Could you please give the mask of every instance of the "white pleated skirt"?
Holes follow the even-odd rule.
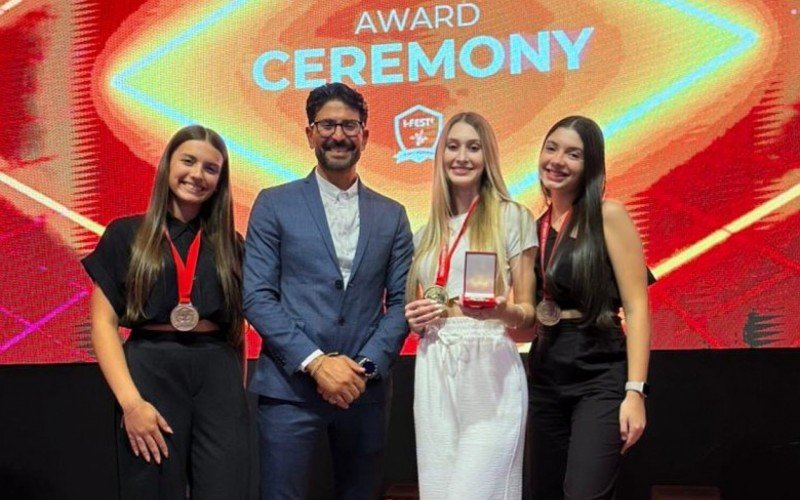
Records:
[[[515,344],[506,334],[504,324],[495,320],[482,321],[466,317],[446,318],[438,329],[430,329],[420,341],[416,357],[414,410],[419,483],[421,498],[429,500],[485,500],[520,499],[522,494],[522,468],[528,400],[528,393],[524,369]]]

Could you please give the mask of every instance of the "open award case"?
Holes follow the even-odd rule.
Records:
[[[492,308],[496,306],[495,293],[495,283],[497,260],[496,253],[486,252],[467,251],[465,255],[464,276],[464,286],[461,301],[465,307],[474,308]]]

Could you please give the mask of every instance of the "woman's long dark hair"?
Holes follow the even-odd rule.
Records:
[[[144,306],[155,281],[164,268],[164,254],[166,246],[164,233],[171,194],[169,183],[170,161],[177,148],[186,141],[197,140],[207,142],[222,154],[223,162],[216,190],[210,198],[203,203],[199,216],[205,239],[213,249],[216,271],[220,280],[225,300],[225,305],[231,320],[229,340],[232,345],[240,348],[244,332],[241,289],[242,281],[242,244],[235,230],[230,182],[229,159],[227,149],[221,137],[212,130],[199,125],[191,125],[181,129],[170,139],[157,167],[151,198],[142,223],[137,231],[132,250],[131,261],[127,277],[127,303],[125,315],[130,322],[144,319]]]
[[[611,302],[606,288],[611,278],[607,262],[608,258],[604,237],[602,207],[606,177],[604,143],[602,131],[596,122],[583,116],[569,116],[554,124],[545,137],[545,142],[556,129],[563,128],[573,130],[579,135],[583,143],[583,154],[584,168],[579,187],[572,207],[572,213],[566,226],[561,228],[565,235],[571,235],[575,230],[576,236],[574,248],[570,254],[572,271],[572,295],[579,301],[583,315],[582,327],[593,325],[603,328],[611,328],[614,324]],[[561,260],[565,258],[562,245],[553,257],[553,263],[547,271],[547,283],[555,283],[555,274]],[[546,198],[550,199],[550,193],[539,180]]]

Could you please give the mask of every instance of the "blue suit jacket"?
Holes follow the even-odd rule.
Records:
[[[380,377],[367,385],[367,390],[355,403],[384,401],[390,394],[390,368],[409,330],[404,315],[406,278],[413,252],[412,237],[406,212],[402,205],[359,184],[359,204],[360,232],[348,286],[344,287],[314,171],[306,178],[264,190],[258,196],[251,212],[245,245],[244,272],[244,311],[246,317],[263,338],[262,351],[249,390],[265,396],[292,401],[321,401],[312,377],[297,370],[303,360],[318,348],[325,352],[337,351],[354,359],[361,355],[377,363]]]

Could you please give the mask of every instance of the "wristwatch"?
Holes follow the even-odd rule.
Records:
[[[373,379],[378,376],[377,365],[373,361],[366,357],[362,357],[358,364],[360,366],[364,369],[364,377],[369,380]]]
[[[648,383],[641,381],[628,381],[625,385],[625,391],[633,391],[641,394],[642,396],[647,397],[650,391],[650,387]]]

